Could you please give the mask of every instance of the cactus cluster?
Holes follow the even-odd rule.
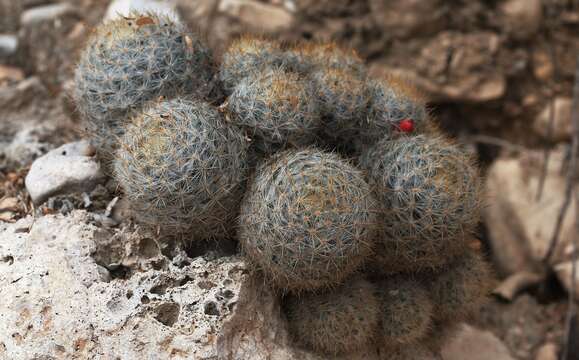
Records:
[[[374,345],[381,356],[391,359],[420,358],[429,352],[418,346],[474,311],[486,294],[491,273],[479,254],[468,246],[478,220],[481,194],[479,177],[472,159],[435,129],[422,100],[412,86],[394,78],[371,80],[362,61],[353,52],[333,44],[295,44],[289,47],[258,37],[245,36],[234,42],[214,68],[210,50],[182,25],[154,14],[136,14],[101,25],[86,46],[76,71],[76,102],[104,156],[112,160],[112,176],[131,204],[136,220],[163,235],[179,234],[190,241],[236,239],[252,273],[258,276],[282,298],[289,331],[297,345],[328,356],[346,355]],[[210,96],[216,93],[227,94],[225,100]]]

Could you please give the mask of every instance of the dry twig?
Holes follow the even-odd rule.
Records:
[[[469,140],[474,143],[488,144],[501,147],[509,150],[515,152],[523,152],[529,150],[523,146],[509,142],[509,141],[499,138],[486,135],[476,135],[468,138]]]
[[[579,359],[579,334],[577,314],[575,299],[576,285],[578,236],[579,232],[579,211],[576,211],[575,226],[575,235],[572,240],[572,262],[571,285],[569,291],[569,307],[565,327],[565,337],[564,348],[562,360],[574,360]],[[568,170],[567,179],[567,188],[573,188],[576,176],[577,164],[577,158],[579,150],[579,55],[576,61],[575,81],[572,112],[571,116],[573,130],[572,145],[572,153],[571,164]],[[575,190],[575,204],[579,207],[579,190]]]

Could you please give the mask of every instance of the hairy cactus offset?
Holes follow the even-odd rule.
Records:
[[[455,256],[464,251],[467,235],[473,231],[479,219],[481,188],[479,175],[470,158],[461,152],[455,145],[440,137],[428,138],[424,134],[412,137],[401,137],[395,140],[384,139],[364,153],[360,160],[361,167],[367,171],[369,184],[373,187],[382,208],[381,233],[378,240],[375,261],[380,272],[389,273],[426,270],[444,265]]]
[[[144,224],[161,228],[169,232],[186,232],[194,239],[210,239],[225,236],[236,216],[241,196],[241,186],[247,173],[247,144],[241,133],[224,122],[218,111],[205,102],[174,99],[156,103],[134,118],[121,139],[114,163],[114,176],[131,202],[136,218]]]
[[[381,281],[378,285],[383,340],[387,346],[397,346],[415,342],[425,336],[432,324],[433,312],[433,305],[429,298],[427,290],[417,281],[410,279],[396,276]]]
[[[233,123],[247,130],[259,152],[268,154],[287,146],[304,146],[314,142],[316,133],[320,126],[319,107],[314,98],[314,90],[312,85],[296,74],[287,72],[282,69],[269,69],[269,70],[255,74],[244,79],[239,83],[227,101],[226,108],[228,115]]]
[[[317,68],[334,69],[340,69],[349,72],[360,79],[365,79],[367,71],[363,61],[356,52],[339,46],[335,43],[303,43],[298,45],[286,52],[286,58],[294,59],[293,62],[301,64],[302,69],[313,69]]]
[[[205,96],[211,91],[213,65],[210,52],[195,35],[187,31],[185,27],[165,16],[150,14],[135,14],[128,18],[123,18],[106,23],[100,26],[89,40],[82,54],[75,72],[75,82],[74,97],[79,111],[88,123],[88,129],[100,152],[106,160],[111,159],[116,143],[117,136],[122,135],[126,121],[148,101],[161,97],[171,98],[179,94]]]
[[[429,348],[420,344],[412,344],[409,346],[403,345],[396,347],[386,347],[380,348],[379,355],[381,360],[432,360],[437,358]]]
[[[285,56],[278,42],[254,36],[246,35],[232,42],[227,51],[223,56],[219,74],[220,79],[226,91],[229,95],[240,82],[248,76],[255,76],[269,68],[292,68],[291,64]]]
[[[388,137],[395,137],[396,134],[415,133],[419,133],[423,132],[428,123],[427,121],[428,115],[425,107],[425,103],[421,96],[415,88],[408,83],[395,77],[389,77],[382,80],[369,82],[368,87],[369,99],[369,109],[367,114],[359,123],[359,136],[356,140],[356,145],[359,151],[366,149],[382,139]]]
[[[449,265],[448,269],[435,276],[427,282],[430,291],[430,295],[435,305],[435,312],[437,320],[442,321],[458,322],[464,320],[477,313],[484,302],[491,289],[492,278],[492,274],[488,264],[484,260],[480,254],[474,250],[469,250]]]
[[[290,333],[297,343],[304,347],[319,353],[330,355],[347,354],[371,345],[377,336],[379,321],[379,305],[375,289],[372,284],[362,279],[355,279],[331,291],[320,293],[310,293],[299,296],[288,296],[285,303],[285,309],[289,324]]]
[[[259,167],[242,203],[239,234],[241,246],[252,265],[261,270],[266,278],[280,289],[298,291],[327,287],[338,284],[361,266],[371,251],[374,229],[377,220],[374,211],[375,201],[360,172],[334,154],[325,153],[315,149],[281,152]]]
[[[325,137],[343,142],[350,142],[358,136],[359,130],[359,125],[365,118],[368,106],[369,98],[368,88],[365,81],[361,80],[349,71],[339,68],[323,68],[312,73],[312,78],[316,87],[316,94],[324,118],[323,125],[323,132]]]

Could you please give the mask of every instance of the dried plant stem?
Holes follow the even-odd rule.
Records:
[[[575,296],[576,288],[575,288],[577,268],[577,248],[579,225],[579,212],[576,211],[575,226],[575,235],[572,240],[572,256],[571,263],[572,267],[571,278],[569,293],[569,307],[565,327],[565,336],[564,343],[563,360],[570,360],[578,358],[577,349],[579,345],[577,341],[577,313],[575,301]],[[572,155],[571,164],[568,170],[567,181],[567,188],[572,188],[576,179],[577,154],[579,150],[579,55],[576,62],[575,83],[572,110],[572,125],[573,129],[572,148]],[[575,203],[579,207],[579,191],[575,190]],[[554,250],[555,245],[551,244]]]

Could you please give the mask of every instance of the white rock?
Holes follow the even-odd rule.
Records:
[[[551,106],[554,106],[553,113],[553,130],[551,140],[556,142],[563,141],[567,141],[571,138],[572,130],[571,112],[572,106],[572,99],[564,97],[556,97],[553,102],[548,104],[542,112],[538,115],[533,124],[533,129],[544,138],[547,139],[548,135],[549,120],[551,112]]]
[[[489,231],[491,245],[495,259],[500,271],[508,274],[523,270],[533,271],[542,269],[541,261],[546,254],[555,228],[557,216],[564,201],[566,181],[561,169],[564,156],[562,149],[552,151],[541,200],[536,202],[543,157],[542,152],[528,152],[519,158],[497,160],[491,167],[487,175],[487,199],[484,214],[486,224]],[[575,205],[572,201],[562,224],[559,244],[554,253],[552,263],[557,263],[562,253],[562,249],[576,236],[574,227]]]
[[[172,0],[113,0],[108,7],[105,17],[105,21],[112,20],[121,17],[128,17],[133,10],[141,13],[149,12],[153,12],[167,16],[178,22],[180,19],[176,6],[176,1]]]
[[[39,205],[50,197],[55,195],[76,192],[87,192],[93,189],[99,183],[105,179],[99,164],[94,157],[94,150],[86,140],[73,143],[67,144],[51,151],[34,161],[28,174],[25,180],[26,187],[34,203]]]
[[[4,34],[0,34],[0,57],[7,57],[15,55],[18,48],[18,38],[16,35]]]
[[[456,335],[443,345],[441,353],[443,360],[514,360],[506,346],[493,334],[488,331],[483,331],[470,326],[466,324],[462,324]]]
[[[289,11],[282,7],[251,0],[221,0],[218,10],[232,17],[236,17],[246,25],[258,30],[265,32],[274,32],[289,29],[293,23],[294,17]]]
[[[42,6],[34,7],[28,10],[24,11],[21,15],[20,21],[22,26],[26,26],[41,22],[46,21],[54,20],[60,17],[68,15],[76,12],[76,8],[72,5],[68,3],[60,3],[58,4],[51,4]]]

